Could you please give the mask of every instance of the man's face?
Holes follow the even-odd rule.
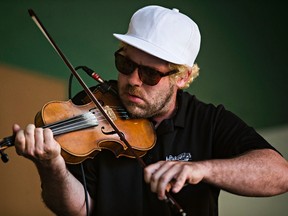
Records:
[[[175,106],[171,104],[175,102],[177,88],[171,83],[169,76],[164,77],[160,80],[158,84],[151,86],[143,83],[140,79],[138,73],[138,67],[129,75],[125,75],[119,72],[118,79],[118,83],[119,95],[122,101],[127,110],[133,117],[140,118],[149,118],[157,116],[161,116],[168,112]],[[159,71],[160,72],[165,73],[170,70],[167,62],[155,57],[148,54],[133,47],[128,46],[121,54],[125,55],[125,56],[133,61],[138,64],[150,67]]]

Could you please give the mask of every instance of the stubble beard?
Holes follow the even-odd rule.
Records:
[[[126,100],[122,98],[122,101],[125,107],[132,118],[150,118],[157,117],[163,115],[169,110],[169,106],[167,106],[167,103],[169,103],[173,95],[173,90],[172,85],[170,85],[167,91],[163,92],[162,91],[155,94],[154,92],[153,97],[154,98],[144,98],[142,93],[139,87],[135,87],[127,85],[123,90],[123,94],[125,92],[130,92],[128,93],[134,95],[138,96],[144,100],[144,104],[138,104],[130,101],[126,101]],[[121,93],[120,96],[121,98]]]

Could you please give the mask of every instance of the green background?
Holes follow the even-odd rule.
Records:
[[[105,79],[116,79],[117,75],[113,61],[113,52],[118,48],[118,42],[111,34],[116,33],[126,33],[130,16],[140,7],[151,4],[157,4],[171,8],[175,7],[192,18],[198,23],[202,36],[202,43],[200,52],[196,61],[201,68],[200,75],[188,90],[206,103],[223,104],[230,110],[264,134],[266,138],[277,146],[287,159],[287,148],[288,102],[287,98],[288,86],[287,61],[288,41],[287,21],[288,15],[283,1],[244,0],[240,1],[176,0],[155,1],[143,0],[125,0],[121,1],[103,0],[57,0],[0,0],[0,64],[26,69],[32,73],[55,77],[68,83],[70,72],[31,19],[27,10],[32,7],[48,31],[73,65],[86,65],[98,72]],[[264,215],[287,215],[287,193],[283,195],[269,198],[249,198],[237,196],[222,192],[219,201],[221,215],[243,215],[247,216]],[[95,81],[82,74],[88,85],[95,85]],[[80,90],[79,86],[74,82],[74,93]],[[21,80],[15,80],[15,85],[21,85]],[[0,106],[5,106],[5,101],[2,101]]]
[[[1,0],[0,15],[0,64],[6,64],[29,69],[34,71],[67,80],[70,72],[28,15],[28,7],[33,9],[57,44],[74,66],[85,65],[95,70],[105,79],[115,79],[117,75],[113,61],[113,52],[117,49],[118,43],[111,33],[125,33],[131,16],[137,9],[145,5],[156,4],[171,8],[175,7],[192,18],[198,23],[202,36],[202,46],[198,57],[196,61],[201,68],[200,75],[188,90],[197,95],[199,99],[216,104],[222,104],[245,120],[249,124],[258,128],[287,124],[288,120],[287,81],[287,13],[282,1],[213,1],[173,0],[159,1],[129,0],[117,1],[67,0],[33,1]],[[82,75],[89,85],[94,85],[94,81]],[[75,85],[74,93],[78,91],[77,83]]]

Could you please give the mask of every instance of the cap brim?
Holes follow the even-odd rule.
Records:
[[[115,34],[114,32],[113,36],[117,38],[117,39],[126,43],[149,54],[164,60],[172,63],[179,64],[184,64],[183,60],[177,58],[170,53],[158,47],[151,43],[133,36],[120,34]]]

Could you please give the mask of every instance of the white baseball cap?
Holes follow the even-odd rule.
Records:
[[[172,63],[193,66],[195,60],[198,54],[200,47],[201,36],[197,25],[194,21],[184,14],[180,13],[178,9],[169,9],[159,6],[151,5],[153,6],[147,6],[140,9],[134,13],[130,21],[128,30],[126,34],[113,34],[117,39],[152,55]]]

